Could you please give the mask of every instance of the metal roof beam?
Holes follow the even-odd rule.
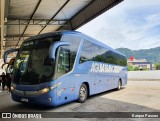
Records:
[[[10,39],[8,40],[3,40],[6,42],[16,42],[20,40],[18,39],[16,39],[12,40],[14,39]]]
[[[15,42],[19,41],[19,37],[7,37],[7,39],[6,37],[4,41],[7,42]],[[20,39],[22,40],[20,41],[27,39],[29,37],[24,37]]]
[[[49,21],[51,19],[29,19],[19,18],[21,19],[17,18],[8,18],[7,22],[8,21],[14,21],[19,20],[23,21],[24,20],[25,21],[34,20],[37,21],[35,20],[40,21],[45,21],[45,20]],[[68,19],[52,19],[52,21],[68,21]]]
[[[30,20],[34,18],[33,17],[39,6],[42,0],[39,0],[39,1],[36,6],[30,18]],[[20,35],[19,40],[16,45],[17,46],[19,42],[21,39],[21,38],[24,34],[26,30],[27,29],[30,22],[29,20],[28,22],[28,26],[27,24],[22,34]]]
[[[15,34],[11,35],[13,34],[9,34],[4,37],[7,38],[18,37],[19,39],[19,34]],[[36,36],[33,34],[27,34],[23,35],[23,37],[27,37]]]
[[[15,45],[8,45],[10,46],[6,45],[8,46],[2,46],[5,47],[15,47]],[[22,45],[19,45],[16,47],[20,47]]]
[[[60,8],[52,17],[43,28],[42,28],[38,34],[39,35],[47,26],[50,22],[50,21],[54,19],[59,12],[63,9],[70,0],[67,0]]]
[[[31,19],[33,20],[27,19],[9,19],[7,23],[4,24],[7,25],[46,25],[48,22],[48,25],[62,25],[69,20],[57,20],[43,19]]]

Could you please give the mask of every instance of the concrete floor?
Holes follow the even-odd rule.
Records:
[[[14,112],[12,111],[19,112],[70,112],[160,112],[160,81],[128,81],[128,85],[119,91],[112,90],[90,97],[86,102],[82,104],[75,102],[73,102],[54,108],[43,107],[26,105],[18,103],[12,101],[10,96],[6,91],[2,92],[0,88],[0,112]],[[118,119],[112,118],[108,119],[104,118],[85,118],[77,119],[79,118],[62,119],[64,118],[52,119],[47,118],[45,119],[35,119],[33,120],[46,121],[60,120],[66,121],[66,120],[70,121],[75,120],[80,121],[78,120],[99,121],[103,120],[116,121],[136,121],[134,120],[143,121],[160,120],[160,116],[158,119],[148,119],[144,118],[140,119],[136,118],[129,118],[125,119],[125,118]],[[26,121],[30,121],[32,119],[25,119]],[[11,119],[14,120],[23,120],[21,119]],[[6,120],[4,119],[0,119],[0,121]]]

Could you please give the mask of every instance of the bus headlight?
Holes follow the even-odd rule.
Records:
[[[42,94],[46,93],[50,91],[49,88],[44,88],[40,90],[39,90]]]
[[[11,91],[13,91],[15,89],[12,85],[11,87]]]
[[[47,87],[40,90],[38,91],[42,94],[47,93],[52,90],[56,88],[62,84],[62,82],[58,83],[50,87]]]

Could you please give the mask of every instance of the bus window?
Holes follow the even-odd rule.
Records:
[[[88,41],[84,41],[82,48],[81,55],[79,63],[82,63],[88,61],[92,61],[93,57],[95,56],[94,51],[94,44]]]
[[[79,62],[80,64],[85,62],[88,61],[94,61],[101,62],[105,63],[118,65],[122,66],[126,66],[127,62],[124,56],[121,55],[116,53],[101,46],[95,44],[88,41],[84,41],[82,48],[80,60]]]
[[[57,69],[57,75],[58,77],[65,74],[66,73],[70,71],[70,49],[69,51],[68,47],[64,46],[62,47],[60,47],[59,50],[58,60]]]
[[[72,70],[74,63],[77,52],[80,44],[81,38],[77,36],[71,35],[64,35],[62,41],[66,41],[72,43],[72,46],[69,46],[70,50],[70,64]]]

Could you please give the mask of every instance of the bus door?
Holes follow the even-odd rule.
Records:
[[[58,103],[62,103],[70,101],[74,99],[74,82],[75,82],[73,74],[71,74],[70,61],[70,51],[71,50],[67,49],[67,46],[63,46],[59,48],[57,64],[56,72],[57,84],[59,84],[59,86],[57,88],[57,99]]]

